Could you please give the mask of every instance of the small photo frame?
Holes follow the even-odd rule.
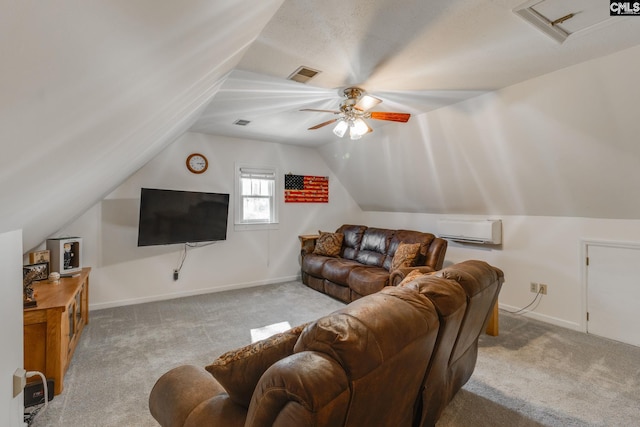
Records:
[[[23,266],[23,280],[27,278],[27,275],[32,272],[35,273],[33,280],[34,281],[46,280],[48,278],[49,270],[49,263],[45,262],[43,263],[38,263],[26,265]]]
[[[29,257],[29,263],[32,264],[49,263],[50,261],[50,251],[48,250],[42,250],[38,251],[30,252]]]

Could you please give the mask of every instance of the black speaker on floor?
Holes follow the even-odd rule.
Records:
[[[42,381],[38,381],[36,382],[32,382],[27,384],[24,389],[24,408],[44,403],[44,387]],[[47,388],[48,400],[51,401],[54,396],[54,379],[47,379]]]

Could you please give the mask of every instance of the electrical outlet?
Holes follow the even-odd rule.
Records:
[[[23,368],[19,368],[14,372],[13,379],[13,397],[18,396],[23,390],[26,384],[26,372]]]
[[[538,293],[538,283],[534,282],[531,282],[530,285],[530,292],[534,293]]]
[[[539,286],[540,294],[547,295],[547,285],[545,284],[540,284]]]

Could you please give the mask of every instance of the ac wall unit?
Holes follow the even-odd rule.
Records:
[[[502,225],[501,220],[467,220],[443,219],[438,221],[438,233],[439,237],[459,242],[485,244],[500,244],[502,235]]]

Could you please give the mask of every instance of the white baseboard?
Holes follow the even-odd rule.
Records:
[[[566,320],[538,313],[531,311],[533,312],[525,312],[520,315],[540,321],[562,327],[568,329],[581,332],[585,332],[580,324],[575,322],[571,322]],[[520,310],[520,307],[515,307],[499,303],[499,308],[508,311],[512,312]]]
[[[299,275],[290,276],[265,280],[250,282],[232,284],[179,292],[136,298],[120,300],[109,302],[93,304],[89,304],[89,310],[92,311],[104,309],[145,303],[159,301],[174,299],[185,297],[219,292],[247,288],[291,281],[299,280]]]

